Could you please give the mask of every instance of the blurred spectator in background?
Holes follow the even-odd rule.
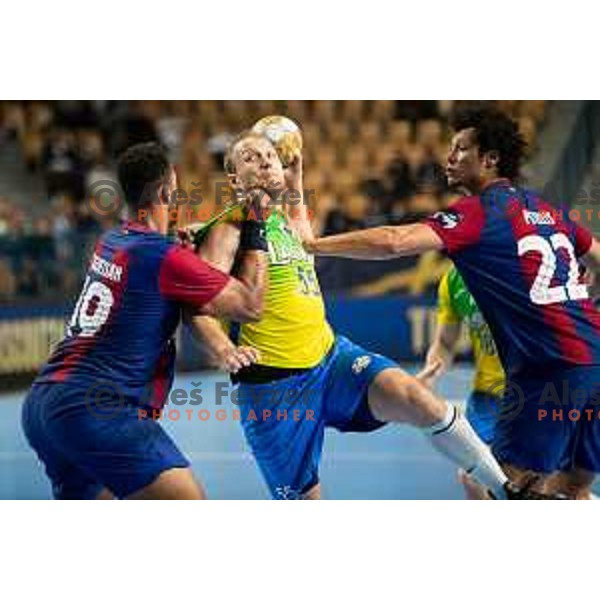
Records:
[[[65,129],[56,129],[52,133],[44,149],[41,162],[44,173],[48,196],[52,197],[58,194],[65,193],[77,198],[82,198],[84,194],[84,166],[74,142],[74,135]]]
[[[31,173],[23,172],[47,190],[44,198],[19,198],[9,190],[10,200],[0,197],[0,299],[15,293],[29,296],[67,293],[77,287],[82,265],[87,259],[99,232],[117,222],[119,214],[99,215],[92,210],[86,195],[96,182],[115,179],[113,164],[119,153],[132,144],[158,140],[168,147],[178,170],[180,185],[187,193],[200,191],[202,202],[188,205],[195,212],[190,221],[205,220],[216,210],[217,185],[225,182],[222,166],[223,152],[234,134],[267,114],[285,114],[302,125],[305,157],[305,187],[314,194],[309,201],[316,232],[329,234],[381,224],[412,222],[447,205],[450,200],[443,171],[447,140],[446,123],[450,112],[465,101],[345,101],[0,101],[0,146],[12,144]],[[517,119],[532,147],[546,108],[544,101],[498,101],[497,105]],[[347,269],[344,261],[335,262],[333,271],[336,289],[344,289],[345,282],[379,273],[377,264]],[[0,168],[11,173],[16,170],[2,161],[0,153]]]
[[[348,196],[342,199],[340,205],[329,212],[325,221],[323,235],[330,235],[341,232],[365,228],[369,226],[370,204],[367,197],[362,194],[356,193]]]
[[[91,128],[97,127],[98,123],[98,116],[95,110],[93,101],[83,100],[64,100],[56,102],[55,119],[55,126],[71,130]]]
[[[160,107],[157,103],[149,101],[131,101],[121,116],[117,117],[116,121],[113,126],[113,147],[116,155],[121,154],[127,147],[140,143],[158,141],[158,137],[154,123],[154,119],[158,118],[158,113]]]
[[[419,120],[436,118],[438,115],[438,101],[422,100],[417,100],[407,101],[396,101],[395,117],[399,120],[406,120],[415,122]]]
[[[9,230],[9,225],[10,213],[11,207],[8,199],[4,197],[0,197],[0,240],[8,234]]]

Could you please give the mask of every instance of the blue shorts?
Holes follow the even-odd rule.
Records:
[[[241,383],[238,392],[238,400],[244,432],[273,497],[279,499],[297,499],[319,482],[319,465],[326,426],[333,427],[341,431],[372,431],[386,424],[374,419],[367,405],[367,388],[379,372],[391,368],[399,368],[397,364],[381,355],[369,352],[339,335],[332,350],[319,365],[305,372],[263,384]]]
[[[41,461],[52,484],[53,496],[58,499],[94,499],[103,488],[107,488],[117,497],[124,498],[146,487],[164,471],[172,468],[189,466],[188,462],[159,424],[153,420],[140,417],[137,406],[114,401],[114,411],[110,410],[110,399],[102,399],[108,411],[94,413],[84,401],[86,389],[66,383],[34,384],[25,400],[22,411],[22,424],[26,437]]]
[[[466,418],[482,441],[489,445],[492,443],[494,435],[496,424],[500,410],[501,397],[489,394],[483,392],[473,391],[467,401],[466,410]]]
[[[596,473],[600,472],[600,366],[590,366],[567,369],[544,376],[524,377],[508,382],[502,410],[497,422],[492,449],[499,461],[540,473],[550,473],[556,471],[566,471],[576,467]]]

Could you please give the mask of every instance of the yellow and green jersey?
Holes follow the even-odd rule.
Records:
[[[314,266],[314,257],[306,253],[298,234],[289,227],[282,212],[274,211],[266,220],[266,234],[269,250],[268,285],[265,298],[263,316],[259,322],[241,324],[238,344],[252,346],[261,352],[260,364],[282,368],[309,368],[319,364],[333,345],[334,335],[326,319],[325,308]]]
[[[443,324],[456,324],[463,323],[467,325],[474,355],[475,373],[473,384],[474,391],[489,392],[492,388],[499,396],[503,390],[499,383],[505,380],[504,372],[498,356],[497,350],[489,328],[482,315],[475,301],[466,287],[458,271],[453,267],[443,276],[438,289],[438,323]]]

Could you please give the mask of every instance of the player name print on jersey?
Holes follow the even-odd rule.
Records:
[[[91,270],[102,277],[107,278],[115,282],[120,282],[123,271],[123,267],[107,260],[94,253],[90,267]]]

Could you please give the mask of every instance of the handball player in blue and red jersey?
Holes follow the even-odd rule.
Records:
[[[132,219],[104,234],[98,242],[87,270],[85,282],[62,341],[36,379],[23,406],[22,421],[26,437],[44,465],[56,498],[66,499],[119,498],[148,499],[203,499],[203,489],[193,476],[187,460],[154,418],[165,402],[173,380],[175,352],[174,333],[183,316],[220,315],[243,321],[259,319],[262,308],[266,242],[264,236],[264,223],[253,219],[242,224],[242,266],[237,280],[208,265],[191,251],[166,237],[170,199],[176,188],[175,172],[163,149],[156,144],[142,144],[129,148],[119,160],[118,170],[121,187]],[[252,358],[240,355],[239,360],[249,365]]]
[[[517,483],[536,481],[531,489],[548,493],[552,474],[563,473],[560,491],[574,498],[589,485],[600,468],[600,316],[589,297],[580,258],[597,265],[600,254],[600,244],[564,210],[551,205],[534,192],[516,185],[525,145],[515,122],[495,109],[477,107],[457,113],[451,124],[455,133],[448,156],[446,173],[449,184],[467,194],[446,210],[436,213],[422,224],[383,227],[305,241],[306,247],[315,254],[367,259],[383,259],[435,250],[444,251],[453,261],[491,329],[508,382],[502,404],[505,414],[496,425],[492,450],[509,476]]]

